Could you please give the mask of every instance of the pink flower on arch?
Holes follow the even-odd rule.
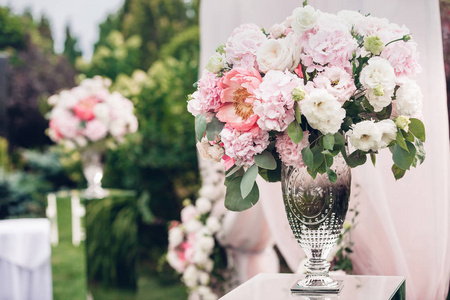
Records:
[[[89,121],[95,119],[94,108],[99,102],[100,104],[101,100],[94,96],[92,96],[87,98],[83,99],[74,106],[73,109],[75,116],[79,118],[80,120]]]

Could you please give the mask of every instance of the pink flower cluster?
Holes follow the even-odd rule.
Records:
[[[294,143],[286,133],[282,135],[277,136],[276,147],[278,153],[282,162],[286,165],[300,168],[305,166],[303,162],[301,151],[309,145],[308,139],[309,137],[309,133],[305,131],[302,140],[297,144]]]
[[[219,86],[221,79],[214,74],[206,71],[198,82],[197,85],[198,89],[192,96],[193,99],[188,102],[188,110],[192,115],[196,116],[208,112],[212,112],[216,110],[221,104],[220,94],[222,90]]]
[[[133,113],[134,106],[130,100],[125,98],[117,92],[111,94],[108,89],[109,81],[97,76],[92,79],[86,79],[81,82],[80,85],[68,91],[63,91],[59,94],[52,96],[48,99],[49,104],[53,106],[50,116],[49,128],[48,133],[51,139],[58,143],[62,143],[72,147],[84,147],[93,142],[97,142],[110,137],[117,142],[121,142],[126,134],[136,132],[138,127],[138,122]]]

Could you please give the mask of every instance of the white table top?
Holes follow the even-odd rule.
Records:
[[[259,274],[241,285],[220,299],[227,300],[239,300],[243,299],[248,300],[286,300],[290,299],[301,300],[313,299],[318,300],[336,299],[349,300],[387,300],[391,299],[405,282],[405,278],[400,276],[332,276],[333,279],[344,280],[344,286],[339,296],[333,295],[328,295],[309,297],[291,294],[290,289],[298,280],[304,278],[304,274]]]

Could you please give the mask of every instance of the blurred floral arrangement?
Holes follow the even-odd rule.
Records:
[[[197,83],[197,90],[188,99],[188,111],[194,116],[198,150],[202,157],[223,162],[227,170],[225,206],[230,210],[241,211],[250,208],[258,201],[259,191],[255,180],[258,173],[268,181],[279,181],[281,164],[307,168],[310,175],[327,174],[330,181],[335,182],[338,176],[331,168],[335,155],[342,154],[349,166],[354,167],[366,163],[368,154],[375,165],[378,150],[390,147],[393,161],[392,171],[396,179],[400,179],[411,166],[415,167],[424,160],[425,127],[420,119],[423,94],[412,76],[421,71],[416,45],[407,28],[373,16],[365,16],[355,11],[342,11],[335,15],[316,10],[305,2],[303,7],[296,8],[284,22],[274,25],[267,31],[253,24],[244,24],[235,29],[225,45],[218,46],[216,54],[211,57],[201,78]],[[346,154],[347,137],[350,141],[352,153]]]
[[[123,142],[125,134],[136,132],[138,128],[138,121],[133,112],[134,107],[132,102],[117,92],[111,93],[108,89],[111,83],[110,80],[97,76],[91,79],[85,79],[81,81],[79,86],[75,87],[70,90],[63,90],[59,94],[49,97],[48,102],[53,107],[50,113],[50,120],[48,132],[49,137],[58,144],[63,144],[69,148],[83,148],[89,145],[103,143],[108,147],[113,147],[118,143]]]
[[[219,279],[214,276],[214,272],[220,272],[214,265],[214,261],[211,257],[216,251],[219,246],[216,242],[214,236],[221,228],[221,223],[219,219],[210,215],[212,207],[212,203],[208,198],[200,197],[195,202],[194,206],[190,200],[185,200],[184,207],[181,212],[181,223],[176,221],[172,221],[169,231],[169,244],[167,258],[168,263],[180,274],[182,274],[182,279],[189,290],[190,297],[200,297],[200,299],[211,300],[218,299],[218,295],[214,293],[213,288]]]

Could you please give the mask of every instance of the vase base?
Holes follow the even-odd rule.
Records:
[[[342,280],[335,280],[337,281],[333,281],[337,284],[330,286],[308,286],[301,284],[304,282],[300,281],[298,282],[291,287],[291,292],[297,294],[311,295],[324,294],[339,294],[342,289],[344,284]]]

